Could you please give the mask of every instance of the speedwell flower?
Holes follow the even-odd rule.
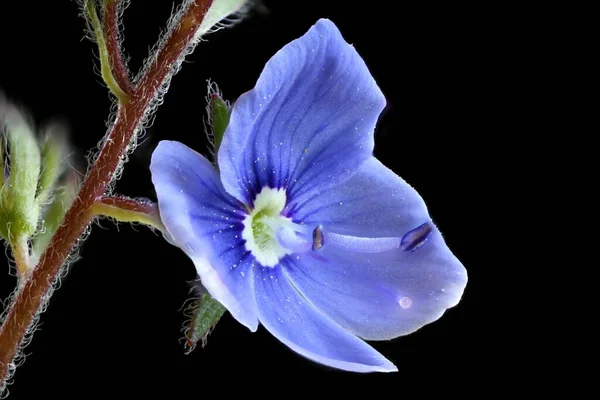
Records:
[[[396,367],[363,340],[386,340],[408,334],[432,322],[459,302],[467,281],[466,270],[445,244],[419,193],[373,156],[375,125],[386,100],[359,55],[343,38],[331,20],[319,20],[305,35],[285,46],[267,63],[255,87],[236,101],[218,153],[218,170],[201,155],[178,142],[162,141],[152,155],[151,170],[161,215],[171,241],[190,257],[205,288],[242,324],[256,332],[259,322],[283,343],[306,358],[336,368],[357,372],[396,371]]]

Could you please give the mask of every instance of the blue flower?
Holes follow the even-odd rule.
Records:
[[[468,280],[465,268],[449,249],[433,222],[422,198],[412,187],[373,157],[375,123],[385,106],[385,99],[360,56],[343,38],[332,21],[321,19],[302,37],[286,45],[267,63],[255,87],[236,100],[218,155],[218,170],[201,155],[178,142],[161,141],[152,156],[151,171],[162,219],[172,243],[181,248],[193,261],[203,285],[242,324],[256,332],[259,323],[290,348],[308,359],[339,369],[358,372],[397,371],[395,366],[363,340],[387,340],[411,333],[440,318],[445,311],[458,303]]]

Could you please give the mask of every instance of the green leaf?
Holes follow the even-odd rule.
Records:
[[[43,252],[50,242],[56,231],[62,222],[67,211],[71,206],[77,195],[79,187],[79,179],[77,173],[74,171],[65,176],[65,180],[60,187],[55,190],[52,202],[45,208],[40,229],[32,241],[32,264],[36,265]]]
[[[2,92],[0,92],[0,170],[0,238],[8,239],[8,228],[10,223],[9,216],[10,218],[10,213],[6,206],[7,206],[6,201],[8,185],[7,184],[8,182],[5,175],[7,171],[7,157],[4,155],[7,149],[6,142],[6,136],[4,132],[4,118],[7,108],[6,102],[3,96]]]
[[[6,182],[6,178],[5,174],[6,170],[5,159],[5,148],[6,150],[4,135],[0,133],[0,192]]]
[[[41,170],[38,184],[37,197],[38,205],[46,202],[58,178],[64,169],[62,162],[67,154],[66,130],[61,124],[54,123],[47,127],[43,136],[41,147]]]

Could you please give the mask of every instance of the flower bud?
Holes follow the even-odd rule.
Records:
[[[235,19],[240,17],[243,12],[248,6],[249,0],[214,0],[205,15],[197,33],[197,37],[201,37],[208,33],[212,32],[231,22]]]
[[[10,103],[0,94],[0,165],[4,171],[0,178],[0,237],[8,241],[15,252],[15,246],[19,246],[19,250],[23,257],[28,257],[28,244],[31,239],[34,261],[45,248],[75,197],[79,186],[79,178],[75,171],[65,175],[66,168],[69,164],[66,159],[69,151],[65,125],[55,122],[51,123],[42,128],[38,134],[26,114]]]
[[[36,202],[36,196],[41,165],[41,158],[40,147],[36,139],[35,133],[23,114],[13,107],[7,105],[0,112],[0,134],[4,145],[2,151],[4,152],[3,159],[6,166],[6,174],[0,194],[0,234],[6,239],[31,236],[35,231],[39,215],[39,206]]]

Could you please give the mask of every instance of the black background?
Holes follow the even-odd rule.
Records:
[[[147,229],[104,221],[93,226],[91,235],[80,252],[82,259],[73,265],[55,293],[31,344],[24,350],[28,355],[9,388],[13,399],[33,399],[40,395],[71,399],[112,396],[187,398],[221,395],[287,396],[299,389],[313,390],[316,395],[329,386],[334,393],[359,387],[374,395],[380,392],[400,397],[413,389],[461,394],[467,382],[477,382],[486,377],[491,359],[489,334],[483,324],[482,278],[488,265],[482,249],[475,243],[481,216],[481,185],[487,173],[479,168],[482,122],[488,106],[484,92],[495,78],[488,72],[490,37],[484,32],[491,11],[407,2],[399,2],[266,1],[241,24],[206,37],[176,75],[152,126],[145,133],[116,186],[119,193],[155,199],[148,169],[150,154],[160,139],[175,139],[206,153],[204,128],[206,83],[210,77],[231,101],[253,86],[266,61],[282,46],[301,35],[321,17],[331,18],[363,57],[389,102],[377,126],[375,155],[420,191],[449,245],[466,266],[470,280],[461,303],[436,322],[405,338],[372,344],[399,367],[399,373],[361,375],[330,370],[296,356],[261,327],[254,335],[226,314],[209,338],[208,345],[184,356],[181,329],[184,319],[181,309],[189,295],[188,281],[195,277],[194,267],[184,254]],[[54,117],[64,118],[71,125],[71,140],[82,161],[104,135],[111,100],[99,77],[95,46],[83,37],[84,22],[74,1],[1,3],[0,8],[0,88],[12,100],[28,108],[39,123]],[[173,1],[133,0],[124,17],[124,43],[131,70],[137,71],[172,11]],[[5,257],[1,259],[1,298],[7,298],[15,284]]]

